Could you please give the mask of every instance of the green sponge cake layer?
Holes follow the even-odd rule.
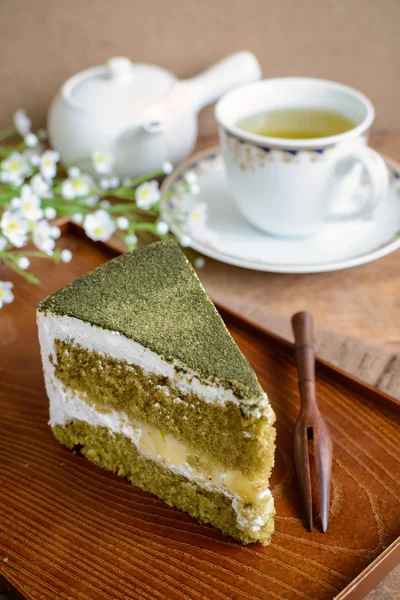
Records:
[[[191,267],[175,243],[158,243],[110,261],[42,302],[37,317],[46,388],[50,401],[50,424],[57,438],[69,447],[78,445],[86,456],[101,466],[125,476],[133,483],[191,514],[203,522],[211,523],[243,542],[258,541],[268,543],[273,527],[274,506],[268,483],[274,459],[275,416],[266,395],[259,385],[254,372],[234,342]]]
[[[268,515],[263,525],[255,531],[239,527],[237,523],[237,514],[232,506],[232,502],[226,495],[207,489],[193,481],[166,468],[162,464],[152,461],[138,453],[134,444],[126,437],[120,434],[112,435],[105,427],[94,427],[74,419],[64,427],[54,426],[53,431],[57,439],[69,448],[79,445],[82,454],[99,466],[129,479],[133,485],[156,495],[172,506],[176,506],[187,512],[202,523],[209,523],[220,529],[224,533],[246,543],[257,541],[268,543],[273,531],[273,505],[271,497],[261,499],[256,507],[249,505],[242,510],[252,521],[252,512],[264,513]]]
[[[131,420],[140,420],[172,434],[179,440],[199,453],[208,452],[226,468],[239,469],[248,477],[268,481],[273,460],[275,430],[267,426],[271,421],[270,415],[257,418],[250,414],[244,415],[237,404],[230,402],[224,405],[217,403],[207,403],[191,390],[179,390],[172,381],[161,375],[147,373],[139,366],[85,349],[81,345],[68,341],[54,340],[55,354],[53,358],[56,378],[68,388],[79,393],[85,402],[102,412],[119,411]]]

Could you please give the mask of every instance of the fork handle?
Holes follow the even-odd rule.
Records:
[[[309,405],[315,405],[316,400],[315,395],[315,357],[313,335],[313,322],[312,315],[308,312],[303,311],[295,314],[292,318],[292,324],[295,340],[297,368],[298,370],[302,404]]]

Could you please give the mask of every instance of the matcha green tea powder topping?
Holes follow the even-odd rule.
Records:
[[[118,332],[157,353],[169,361],[176,361],[196,371],[204,378],[219,379],[226,387],[231,387],[239,397],[256,399],[263,395],[254,372],[231,337],[222,320],[183,253],[175,242],[157,242],[113,259],[73,282],[40,303],[39,311],[74,317],[105,329]]]

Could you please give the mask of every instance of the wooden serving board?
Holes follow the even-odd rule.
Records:
[[[9,559],[0,563],[0,580],[14,597],[45,600],[208,599],[312,600],[361,599],[400,559],[400,486],[400,412],[398,403],[326,365],[318,364],[318,398],[334,440],[332,507],[328,534],[306,532],[291,455],[293,427],[299,408],[296,372],[291,345],[223,310],[222,312],[230,331],[255,370],[276,411],[278,435],[276,461],[271,483],[277,509],[276,530],[270,546],[242,546],[213,528],[197,524],[192,518],[134,487],[121,478],[104,471],[57,443],[48,426],[48,402],[44,388],[35,321],[35,306],[44,297],[115,254],[112,249],[90,242],[71,227],[61,241],[75,252],[72,264],[60,266],[31,261],[43,284],[36,288],[15,276],[15,301],[0,315],[0,557]]]

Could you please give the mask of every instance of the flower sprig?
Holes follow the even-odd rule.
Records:
[[[160,216],[161,193],[157,179],[171,172],[174,166],[167,161],[159,170],[133,179],[125,178],[121,180],[115,174],[113,157],[109,153],[98,150],[91,156],[92,172],[82,172],[79,166],[71,165],[67,168],[61,164],[59,153],[44,145],[47,138],[46,131],[32,132],[30,120],[25,111],[21,109],[14,114],[14,127],[0,133],[0,141],[6,143],[0,149],[0,262],[32,283],[39,284],[39,279],[29,271],[31,258],[46,258],[57,262],[69,262],[73,257],[70,249],[56,250],[56,241],[61,235],[60,228],[52,222],[58,217],[67,217],[84,228],[87,236],[93,240],[107,242],[113,234],[119,236],[131,251],[137,246],[139,236],[143,240],[158,238],[165,239],[174,237],[167,224]],[[179,189],[171,189],[167,196],[195,196],[199,190],[196,176],[193,172],[179,182]],[[187,214],[189,230],[204,223],[206,213],[203,204],[199,203]],[[12,282],[0,280],[0,308],[14,299]],[[179,241],[184,248],[190,245],[190,238],[186,235]],[[10,144],[17,133],[23,140]],[[197,259],[196,266],[203,266],[204,259]],[[29,244],[33,244],[34,250],[24,248]]]

